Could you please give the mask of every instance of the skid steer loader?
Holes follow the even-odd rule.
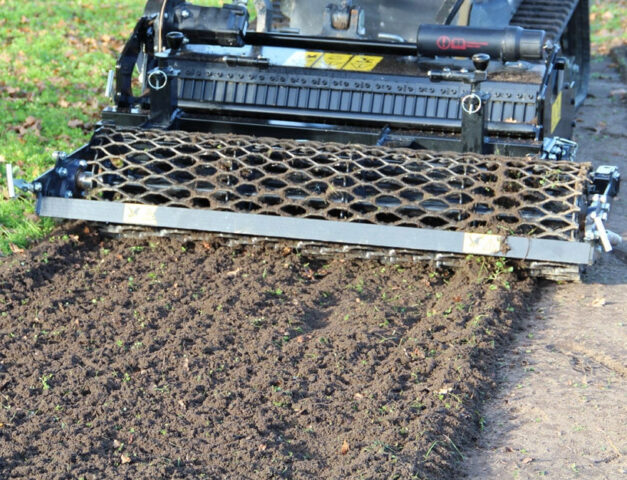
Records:
[[[98,222],[109,232],[124,234],[150,227],[152,233],[208,232],[244,242],[260,239],[283,239],[308,252],[334,254],[338,252],[387,259],[433,260],[451,266],[469,254],[519,259],[532,274],[553,279],[577,279],[582,266],[592,262],[599,245],[609,251],[616,236],[604,228],[610,198],[618,192],[620,176],[616,168],[607,165],[593,171],[589,163],[574,161],[578,145],[571,140],[575,111],[586,96],[589,65],[588,0],[361,0],[255,1],[252,15],[245,4],[235,3],[213,8],[178,0],[149,0],[108,79],[107,90],[112,99],[89,143],[70,154],[56,153],[56,166],[32,183],[16,180],[14,186],[36,194],[38,215]]]

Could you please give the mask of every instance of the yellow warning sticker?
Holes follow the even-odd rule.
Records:
[[[282,65],[292,67],[338,70],[343,70],[369,72],[373,70],[383,59],[384,57],[363,55],[356,55],[336,53],[330,53],[303,51],[295,51]]]
[[[562,105],[562,92],[560,91],[552,106],[551,113],[551,132],[554,132],[559,123],[561,119]]]
[[[352,59],[352,55],[348,54],[330,53],[324,53],[321,58],[316,61],[313,65],[313,68],[320,69],[340,70]]]
[[[367,72],[372,71],[381,61],[384,57],[375,56],[357,55],[352,57],[350,61],[344,66],[344,70],[358,71],[362,71]]]
[[[309,68],[323,55],[322,52],[316,52],[296,51],[290,56],[284,64],[284,66],[298,67],[303,68]]]

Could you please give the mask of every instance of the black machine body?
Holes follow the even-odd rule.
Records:
[[[517,156],[541,152],[544,137],[570,137],[577,98],[577,74],[587,68],[574,62],[544,31],[511,24],[515,5],[511,5],[509,17],[496,26],[481,14],[488,1],[465,13],[459,2],[369,2],[256,2],[257,12],[264,12],[252,22],[246,7],[236,4],[222,8],[202,7],[178,0],[151,0],[118,62],[113,97],[116,105],[103,112],[104,123],[213,132],[251,133],[282,138],[322,140],[458,151],[470,150],[478,152]],[[463,79],[463,74],[477,70],[471,56],[486,53],[491,59],[483,68],[484,79],[474,83]],[[463,105],[471,93],[482,99],[481,108],[469,115]],[[132,88],[138,75],[140,87]]]

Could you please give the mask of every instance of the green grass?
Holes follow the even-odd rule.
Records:
[[[13,163],[16,176],[30,180],[53,166],[52,152],[56,150],[72,151],[89,138],[89,130],[70,126],[79,123],[90,124],[98,120],[99,112],[108,102],[103,93],[107,71],[114,66],[117,52],[143,10],[144,0],[127,0],[120,9],[120,3],[112,0],[63,2],[1,0],[3,14],[0,23],[0,37],[3,47],[0,57],[0,163]],[[49,232],[53,225],[50,220],[38,221],[33,216],[33,198],[6,202],[7,193],[4,164],[1,168],[0,179],[0,251],[5,254],[18,247],[25,247],[32,241]]]
[[[51,155],[55,150],[72,151],[87,141],[90,135],[90,126],[99,120],[100,111],[110,102],[104,95],[107,72],[114,67],[117,56],[144,9],[145,0],[78,0],[70,2],[39,0],[0,0],[0,41],[3,46],[0,59],[0,254],[16,251],[47,234],[54,226],[50,219],[37,220],[34,214],[34,200],[30,197],[12,201],[7,200],[5,164],[12,163],[15,177],[31,180],[54,165]],[[203,5],[221,4],[222,0],[201,0],[195,3]]]
[[[618,46],[627,43],[627,0],[590,0],[591,37],[592,49],[594,53],[603,55],[607,54],[612,47]]]
[[[7,201],[5,163],[13,163],[16,177],[31,180],[53,166],[52,152],[56,150],[71,151],[81,146],[90,136],[90,125],[99,120],[99,111],[110,102],[103,96],[107,72],[114,67],[116,57],[144,8],[145,0],[78,0],[71,2],[39,0],[0,0],[0,41],[3,46],[0,59],[0,255],[26,247],[49,232],[54,224],[49,220],[38,220],[33,214],[33,199],[29,197],[15,201]],[[625,0],[612,1],[591,0],[593,41],[601,45],[596,51],[603,53],[602,45],[626,41]],[[222,4],[224,0],[197,0],[197,4],[208,5]]]

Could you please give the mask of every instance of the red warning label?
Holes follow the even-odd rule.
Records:
[[[446,35],[442,35],[437,39],[436,43],[437,47],[441,50],[459,50],[461,51],[469,49],[476,49],[487,46],[489,42],[477,42],[467,41],[463,38],[457,37],[452,38]]]

